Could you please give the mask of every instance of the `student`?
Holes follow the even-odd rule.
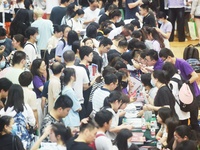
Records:
[[[113,114],[109,111],[104,109],[105,110],[102,110],[96,113],[95,118],[95,120],[99,127],[96,135],[95,143],[96,149],[101,150],[111,150],[113,147],[111,140],[107,137],[105,133],[109,130],[112,122],[112,118]]]
[[[178,146],[174,149],[177,150],[189,150],[187,149],[194,150],[198,150],[198,148],[195,142],[190,140],[186,140],[188,141],[183,141],[177,145]]]
[[[66,150],[66,144],[67,142],[71,137],[72,136],[71,131],[69,127],[64,127],[66,126],[60,123],[57,123],[50,125],[46,127],[42,136],[36,141],[31,149],[32,150],[38,150],[39,147],[39,150],[44,150],[49,149],[54,150],[52,149]],[[51,143],[46,143],[42,142],[47,136],[49,136]]]
[[[73,103],[71,99],[71,98],[66,95],[63,95],[59,96],[55,102],[54,108],[47,114],[43,120],[40,132],[42,136],[43,132],[44,134],[44,129],[49,125],[50,125],[54,123],[63,123],[63,120],[62,119],[67,116],[70,110],[73,105]],[[49,141],[49,137],[47,137],[47,138],[43,140],[45,141]]]
[[[74,139],[71,143],[67,145],[67,149],[72,150],[80,150],[78,149],[85,150],[92,150],[92,148],[87,145],[91,143],[95,140],[95,136],[97,132],[97,128],[95,123],[91,120],[88,120],[88,122],[84,124],[83,123],[80,127],[80,132],[77,138]]]
[[[196,98],[195,102],[194,107],[190,112],[190,116],[191,125],[194,130],[200,130],[200,126],[199,128],[197,117],[198,119],[198,106],[197,101],[199,101],[200,97],[200,91],[197,84],[196,80],[198,79],[198,75],[197,74],[193,69],[185,60],[181,59],[175,57],[173,53],[170,49],[165,48],[161,50],[159,54],[160,58],[164,61],[162,62],[171,62],[174,66],[175,64],[176,69],[179,70],[181,75],[182,75],[183,79],[187,81],[188,84],[192,84],[194,89],[194,91]]]
[[[112,22],[111,26],[113,30],[114,29],[116,28],[115,23],[119,23],[121,20],[121,11],[119,9],[115,9],[109,12],[109,16],[110,20]]]

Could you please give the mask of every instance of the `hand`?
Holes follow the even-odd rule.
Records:
[[[131,130],[133,129],[133,125],[121,125],[125,128]]]
[[[131,95],[130,98],[130,103],[135,102],[137,99],[135,96]]]
[[[81,124],[87,124],[89,119],[90,118],[85,118],[81,120]]]
[[[136,115],[139,117],[140,117],[144,114],[144,110],[143,110],[139,111],[140,112]]]
[[[44,130],[44,132],[42,136],[46,137],[51,133],[52,127],[50,124],[49,126],[47,126]]]
[[[91,21],[91,22],[95,22],[97,18],[93,18]]]
[[[136,15],[136,17],[140,18],[140,15],[137,11],[135,15]]]
[[[141,70],[143,73],[148,73],[148,70],[144,67],[142,67]]]
[[[3,53],[6,47],[3,45],[1,45],[0,48],[0,53]]]

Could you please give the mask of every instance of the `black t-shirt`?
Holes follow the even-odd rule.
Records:
[[[57,24],[60,25],[61,23],[62,18],[66,15],[67,7],[63,7],[57,6],[58,7],[54,7],[51,12],[50,19],[53,23],[53,24]]]
[[[153,15],[149,13],[149,14],[146,15],[143,19],[143,26],[156,27],[155,18]]]
[[[109,16],[107,14],[103,14],[100,18],[99,21],[99,25],[103,22],[107,20],[109,20]]]
[[[67,149],[72,150],[94,150],[92,148],[87,145],[87,144],[83,142],[79,142],[73,141],[69,147],[67,147]],[[68,143],[68,145],[69,145],[69,144]]]
[[[18,148],[18,150],[24,150],[23,145],[19,137],[17,136],[15,136],[15,143],[13,141],[13,135],[11,134],[7,134],[0,136],[0,150],[11,150],[13,149],[13,144],[15,144],[15,145],[14,147]]]
[[[121,57],[121,53],[114,49],[110,49],[107,54],[108,62],[111,62],[113,58],[117,57]]]

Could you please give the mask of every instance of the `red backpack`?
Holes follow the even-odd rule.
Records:
[[[96,148],[95,141],[93,141],[93,142],[89,144],[89,148],[90,147],[94,150],[98,150]],[[101,136],[106,136],[103,134],[97,134],[96,137],[97,138]]]

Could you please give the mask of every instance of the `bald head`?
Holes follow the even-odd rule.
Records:
[[[52,66],[51,65],[51,69],[54,75],[60,74],[61,73],[63,68],[64,68],[62,64],[59,62],[54,62]]]
[[[68,50],[64,52],[63,56],[64,60],[66,63],[73,62],[75,59],[75,54],[72,50]]]

